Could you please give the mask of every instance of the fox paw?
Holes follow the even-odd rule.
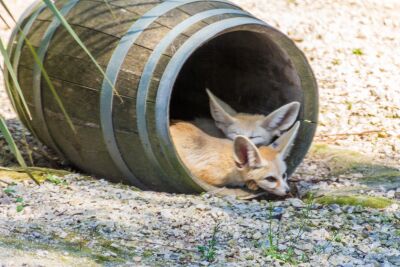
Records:
[[[256,182],[252,181],[247,181],[249,182],[246,182],[247,187],[251,190],[256,191],[259,189],[259,188]]]

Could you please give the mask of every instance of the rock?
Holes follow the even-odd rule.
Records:
[[[295,207],[296,208],[300,208],[305,207],[305,205],[303,201],[297,198],[292,198],[287,200],[289,201],[289,202],[291,206]]]
[[[62,231],[58,233],[58,236],[62,238],[66,238],[68,235],[66,232]]]
[[[278,247],[279,250],[282,251],[286,250],[288,247],[287,245],[283,244],[279,244]]]
[[[161,216],[166,219],[169,220],[174,218],[174,215],[170,212],[172,211],[167,210],[163,210],[162,212],[161,210]]]
[[[311,243],[306,243],[304,244],[300,247],[298,247],[308,251],[313,251],[315,246]]]
[[[104,253],[103,256],[108,257],[116,257],[119,255],[111,251],[108,251]]]
[[[36,232],[32,232],[32,235],[33,237],[38,239],[41,238],[42,235],[38,232],[34,231]]]
[[[202,204],[198,204],[197,206],[196,204],[196,209],[201,210],[208,210],[211,208],[206,206],[207,205]]]
[[[325,240],[331,237],[330,236],[329,232],[326,229],[322,228],[321,229],[313,230],[309,235],[312,239],[317,240]]]
[[[142,260],[143,259],[139,256],[135,256],[134,258],[133,256],[133,261],[137,262],[141,262]]]
[[[342,212],[342,211],[341,207],[337,204],[333,204],[329,205],[329,208],[334,212],[337,214],[343,213]]]
[[[395,196],[396,191],[392,190],[391,190],[387,192],[386,196],[389,198],[394,198]]]
[[[387,262],[388,261],[395,266],[400,266],[400,255],[396,255],[398,256],[390,256],[387,258]]]
[[[262,237],[262,233],[260,232],[255,232],[257,233],[253,234],[252,238],[256,240],[258,240]]]
[[[42,250],[38,250],[36,253],[37,256],[41,257],[45,257],[50,253],[48,251]]]
[[[237,231],[236,230],[233,234],[233,238],[236,239],[238,239],[241,235],[241,233]]]

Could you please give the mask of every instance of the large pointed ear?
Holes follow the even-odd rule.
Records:
[[[212,116],[216,123],[219,128],[223,127],[223,128],[233,123],[235,119],[233,117],[236,113],[236,111],[227,104],[218,98],[214,95],[213,95],[209,89],[205,89],[209,97],[210,103],[210,111]]]
[[[262,159],[260,154],[257,148],[247,137],[243,136],[237,136],[234,141],[234,157],[236,165],[240,168],[247,166],[251,168],[254,168],[260,166],[262,162]]]
[[[289,155],[300,126],[300,122],[296,122],[292,128],[280,137],[272,144],[269,146],[271,147],[277,151],[281,156],[284,159]]]
[[[265,128],[270,131],[278,130],[280,131],[284,131],[290,128],[296,120],[299,113],[300,107],[300,103],[298,102],[292,102],[290,103],[285,105],[268,115],[262,125]]]

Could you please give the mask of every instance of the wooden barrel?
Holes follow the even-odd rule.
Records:
[[[17,75],[32,116],[32,121],[19,106],[20,99],[13,92],[9,74],[6,69],[5,77],[8,90],[22,121],[38,138],[83,171],[118,182],[129,183],[143,189],[182,193],[189,193],[216,190],[190,174],[177,155],[169,133],[170,118],[188,120],[201,116],[210,117],[206,87],[237,110],[243,112],[267,114],[286,103],[297,100],[302,103],[300,132],[288,161],[290,174],[305,156],[312,141],[316,127],[318,108],[318,90],[312,70],[303,54],[288,37],[230,2],[223,0],[108,0],[71,0],[54,2],[57,7],[106,73],[107,80],[49,9],[40,1],[29,8],[20,20],[19,26],[35,49],[76,129],[76,134],[71,130],[24,38],[16,29],[12,35],[8,46],[13,67]],[[228,189],[219,191],[220,194],[247,195],[247,191]]]

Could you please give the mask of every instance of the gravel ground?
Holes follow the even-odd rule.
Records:
[[[22,247],[29,252],[29,260],[40,263],[42,259],[50,266],[60,262],[60,256],[70,265],[75,257],[87,265],[100,263],[133,265],[140,263],[145,266],[169,266],[182,264],[190,266],[209,265],[208,260],[215,260],[215,266],[263,266],[274,263],[279,266],[277,258],[285,259],[288,263],[299,263],[303,266],[400,266],[400,235],[399,230],[400,212],[389,209],[382,211],[358,207],[333,205],[328,206],[308,205],[297,199],[290,199],[269,204],[265,201],[244,202],[231,197],[221,198],[208,195],[194,196],[132,191],[129,187],[81,177],[77,175],[68,175],[59,185],[47,182],[39,188],[27,182],[12,186],[13,192],[0,198],[0,247]],[[0,251],[0,261],[10,265],[23,262],[7,252]],[[16,207],[22,203],[26,206],[22,212],[18,212]],[[23,198],[23,202],[16,202],[16,198]],[[282,252],[274,252],[274,246]],[[210,240],[215,240],[215,245],[210,244]],[[211,238],[216,230],[215,239]]]
[[[269,203],[265,201],[242,201],[230,198],[218,198],[206,194],[201,196],[179,195],[135,191],[129,187],[74,174],[59,178],[51,176],[40,188],[26,180],[12,180],[0,170],[0,261],[0,266],[72,266],[120,265],[161,266],[185,265],[190,266],[208,265],[225,266],[254,266],[299,264],[303,266],[400,266],[400,219],[399,206],[394,202],[383,209],[364,208],[360,206],[307,204],[296,198]],[[321,115],[316,140],[325,145],[335,145],[338,152],[322,153],[317,149],[309,155],[293,177],[300,196],[311,190],[334,190],[346,188],[362,188],[358,193],[395,200],[400,198],[400,189],[388,186],[363,187],[362,180],[367,173],[351,167],[351,172],[337,171],[350,161],[359,162],[365,170],[364,154],[369,157],[368,166],[384,166],[385,177],[393,177],[398,182],[399,175],[390,176],[400,165],[400,77],[398,73],[400,66],[400,16],[400,2],[396,0],[357,0],[328,1],[285,0],[275,1],[238,0],[234,1],[290,36],[305,53],[313,67],[320,87]],[[7,99],[2,79],[0,79],[0,114],[7,119],[10,127],[22,148],[26,141],[32,147],[34,164],[38,166],[56,167],[60,166],[52,153],[23,130]],[[15,164],[3,139],[0,139],[0,166],[11,166]],[[30,1],[23,0],[10,0],[12,11],[18,15]],[[0,23],[0,36],[4,41],[10,32]],[[343,148],[351,150],[350,157],[342,156],[346,153]],[[354,150],[363,154],[355,156]],[[343,161],[338,161],[338,153]]]
[[[400,77],[398,73],[400,66],[400,36],[400,2],[396,0],[357,0],[335,1],[299,1],[295,0],[279,1],[264,1],[245,0],[235,1],[251,11],[257,16],[289,35],[306,54],[315,72],[320,89],[320,100],[321,104],[319,125],[317,139],[377,156],[385,160],[392,159],[399,165],[400,155]]]

